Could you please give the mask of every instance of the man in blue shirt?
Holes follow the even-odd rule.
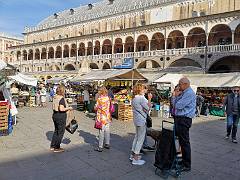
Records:
[[[191,150],[189,134],[189,128],[191,127],[192,123],[192,118],[194,118],[196,111],[196,95],[190,86],[190,81],[185,77],[179,80],[179,90],[181,91],[174,91],[173,93],[172,102],[174,109],[174,118],[176,134],[177,135],[179,139],[179,143],[182,151],[183,165],[182,171],[190,171],[191,169]]]

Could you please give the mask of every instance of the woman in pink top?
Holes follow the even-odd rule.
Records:
[[[95,150],[99,152],[101,152],[103,151],[103,147],[107,149],[110,149],[110,132],[111,114],[110,109],[111,101],[109,97],[108,96],[108,92],[106,88],[107,87],[101,87],[98,92],[99,96],[96,103],[95,108],[97,115],[97,121],[100,121],[102,124],[102,128],[103,129],[99,130],[99,145]],[[105,144],[104,142],[105,140]]]

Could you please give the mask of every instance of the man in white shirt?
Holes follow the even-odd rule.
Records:
[[[87,114],[88,112],[88,105],[90,102],[90,96],[88,91],[86,87],[84,91],[83,90],[84,98],[84,109]]]

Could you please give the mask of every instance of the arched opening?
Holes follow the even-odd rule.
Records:
[[[33,60],[33,51],[34,50],[30,49],[28,55],[28,60]]]
[[[47,76],[47,80],[52,78],[52,76]]]
[[[146,61],[144,61],[140,63],[137,68],[138,69],[146,68],[147,64],[146,66]]]
[[[84,43],[80,43],[78,52],[79,56],[85,56],[85,44]]]
[[[181,59],[179,59],[170,64],[169,68],[170,67],[184,67],[189,66],[201,68],[201,65],[195,61],[191,59],[183,58]]]
[[[102,54],[112,54],[112,43],[109,39],[105,39],[107,40],[104,40],[102,48]]]
[[[69,64],[65,66],[64,69],[65,70],[70,71],[74,71],[75,69],[75,67],[71,64]]]
[[[64,49],[63,56],[64,58],[69,57],[69,46],[68,45],[64,45]]]
[[[175,30],[171,32],[168,37],[167,42],[167,49],[176,49],[183,48],[184,46],[184,36],[182,32],[178,30]]]
[[[48,59],[53,59],[54,57],[54,48],[52,47],[51,46],[48,50]]]
[[[231,30],[229,26],[223,24],[219,24],[219,25],[214,26],[211,30],[209,34],[209,38],[208,39],[209,45],[222,45],[231,44],[232,42],[232,34]]]
[[[40,51],[41,50],[37,49],[35,51],[35,58],[36,60],[40,60]]]
[[[94,55],[99,55],[100,53],[100,42],[98,41],[95,42]]]
[[[211,73],[223,73],[236,72],[240,72],[240,56],[227,56],[222,58],[217,61],[210,67],[208,72]]]
[[[187,39],[187,47],[202,47],[206,45],[206,34],[204,29],[197,27],[192,29],[191,29],[188,34]]]
[[[72,44],[71,46],[71,50],[70,55],[72,57],[76,57],[77,55],[77,48],[76,44]]]
[[[236,41],[232,43],[240,44],[240,23],[235,30],[234,41]]]
[[[23,60],[27,60],[27,51],[25,50],[23,50]]]
[[[105,62],[103,66],[103,69],[110,69],[110,65],[109,64]]]
[[[138,52],[141,51],[148,51],[149,49],[149,41],[147,36],[145,35],[140,35],[137,40],[136,47],[136,48]]]
[[[133,38],[129,36],[129,37],[126,38],[125,45],[125,52],[134,52],[134,39]]]
[[[160,68],[161,67],[159,63],[155,61],[152,60],[151,63],[152,61],[152,68]]]
[[[99,69],[98,65],[95,63],[90,63],[90,66],[88,66],[92,69]]]
[[[55,54],[56,59],[57,58],[61,58],[62,56],[62,48],[59,46],[57,46]]]
[[[17,60],[20,60],[21,58],[21,51],[17,51]]]
[[[161,33],[156,33],[152,36],[151,43],[151,50],[158,50],[165,49],[165,44],[164,35]]]
[[[46,59],[47,55],[46,50],[46,48],[42,48],[41,57],[41,59]]]
[[[49,70],[52,71],[60,71],[60,67],[57,65],[53,65],[51,66],[50,66]]]
[[[123,53],[123,46],[122,39],[121,38],[117,38],[115,41],[114,48],[114,53]]]
[[[87,53],[87,55],[92,55],[93,53],[93,46],[92,42],[88,42]]]

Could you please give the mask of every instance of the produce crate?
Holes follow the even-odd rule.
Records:
[[[9,135],[9,130],[7,129],[3,129],[5,130],[0,130],[0,136],[5,136]]]
[[[84,111],[84,102],[81,101],[77,101],[77,110],[82,111]]]
[[[6,121],[1,121],[0,124],[0,130],[4,130],[8,129],[8,120]]]
[[[131,105],[126,105],[128,104],[121,103],[120,105],[119,103],[118,110],[118,120],[123,121],[132,121],[133,119],[133,114]]]

